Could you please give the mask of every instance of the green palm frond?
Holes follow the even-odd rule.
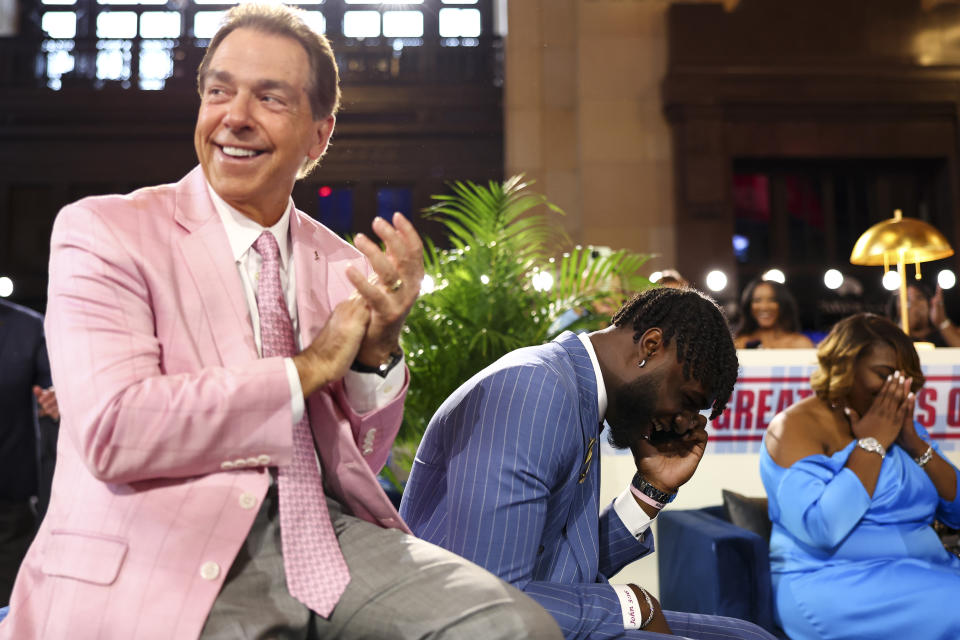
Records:
[[[452,182],[449,194],[432,196],[435,202],[424,213],[446,229],[451,249],[440,249],[427,238],[424,249],[425,274],[433,279],[434,291],[421,295],[408,316],[402,339],[411,376],[402,428],[394,446],[394,473],[404,479],[427,424],[442,402],[469,377],[510,351],[520,347],[543,343],[565,329],[594,329],[607,325],[611,310],[617,308],[626,296],[651,285],[638,271],[649,256],[629,251],[579,246],[571,248],[557,217],[564,213],[542,195],[529,190],[530,184],[519,174],[501,183],[491,182],[486,186],[468,182]],[[554,278],[552,288],[535,287],[533,277],[541,272]]]

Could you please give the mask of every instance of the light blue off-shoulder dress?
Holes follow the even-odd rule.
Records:
[[[960,640],[960,558],[946,551],[930,525],[935,518],[952,527],[960,527],[960,492],[952,503],[940,499],[931,480],[908,453],[895,444],[887,451],[872,499],[854,473],[844,466],[856,443],[852,442],[831,456],[811,455],[784,469],[773,461],[762,443],[759,470],[767,493],[771,524],[770,555],[776,619],[792,639],[857,639]],[[919,425],[915,426],[922,439],[929,440],[927,432]]]

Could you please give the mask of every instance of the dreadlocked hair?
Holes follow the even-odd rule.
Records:
[[[723,412],[731,395],[738,375],[739,365],[731,333],[723,312],[711,298],[692,288],[677,288],[657,287],[640,292],[622,306],[611,319],[617,328],[632,324],[634,342],[638,342],[648,329],[656,327],[662,331],[664,347],[675,339],[677,359],[682,365],[685,379],[693,379],[700,383],[711,400],[711,421]]]

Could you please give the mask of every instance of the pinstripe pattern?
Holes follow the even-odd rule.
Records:
[[[588,353],[576,335],[566,332],[551,343],[512,352],[469,380],[444,403],[433,418],[422,440],[401,504],[401,514],[416,535],[462,555],[522,589],[555,617],[567,639],[660,638],[660,634],[624,630],[619,600],[606,580],[628,563],[653,550],[652,535],[637,542],[610,506],[599,510],[599,446],[594,439],[592,464],[584,466],[588,443],[599,435],[596,377]],[[690,628],[706,639],[771,637],[748,623],[709,616],[677,613],[678,633]]]

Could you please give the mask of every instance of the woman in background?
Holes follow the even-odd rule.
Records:
[[[746,287],[741,298],[742,321],[735,334],[735,344],[737,348],[810,348],[814,346],[811,340],[801,333],[796,301],[785,286],[775,281],[752,280]]]
[[[960,347],[960,328],[954,325],[946,314],[942,291],[939,286],[935,294],[931,296],[929,290],[918,281],[907,284],[907,308],[910,338],[915,342],[928,342],[937,347]],[[895,292],[891,297],[887,305],[887,316],[899,326],[900,316],[899,293]]]
[[[775,417],[765,434],[760,456],[761,477],[767,492],[772,531],[769,544],[776,620],[792,639],[922,638],[928,640],[960,638],[960,559],[946,551],[931,525],[935,518],[951,527],[960,527],[957,468],[947,461],[922,427],[912,419],[916,393],[925,383],[917,354],[909,338],[890,321],[877,315],[860,313],[840,321],[818,347],[819,368],[810,379],[815,395],[800,401]]]

